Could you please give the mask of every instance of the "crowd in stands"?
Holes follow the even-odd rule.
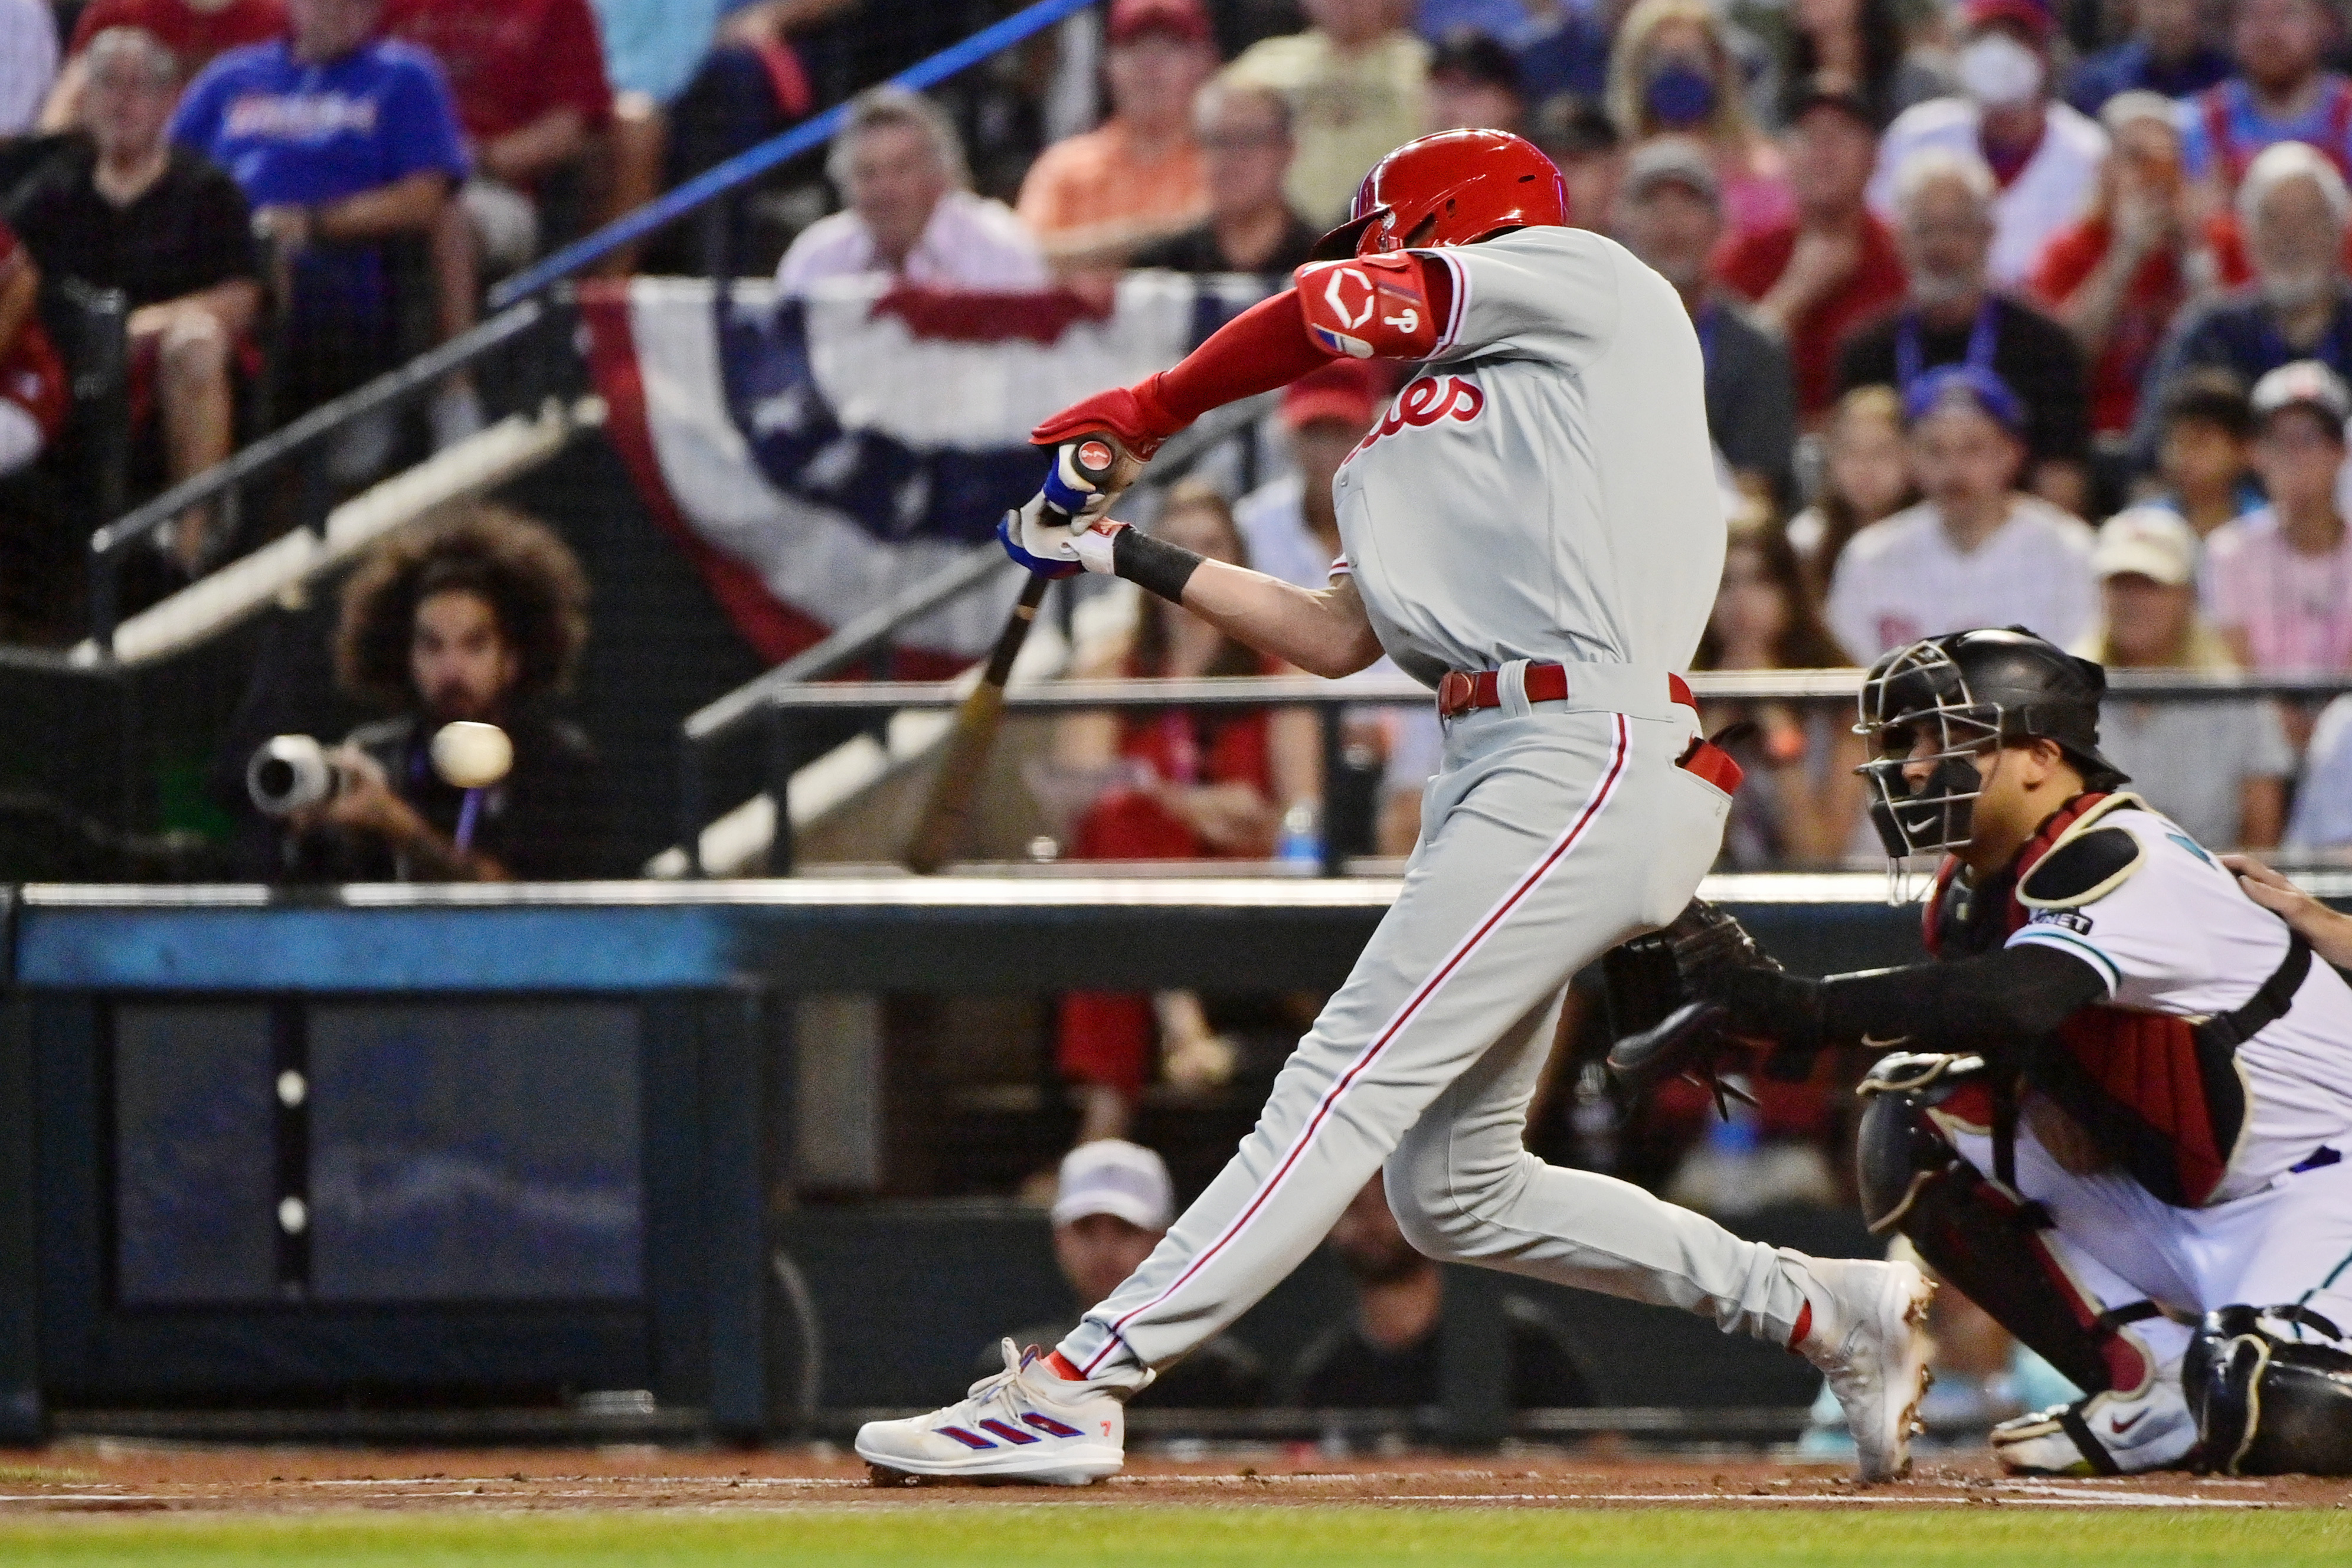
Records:
[[[850,274],[980,291],[1101,290],[1130,267],[1284,277],[1346,209],[1370,162],[1413,134],[1464,124],[1523,131],[1559,162],[1580,224],[1620,239],[1682,293],[1706,359],[1706,400],[1736,536],[1703,663],[1726,669],[1865,662],[1908,639],[1964,624],[2020,622],[2123,666],[2352,674],[2352,547],[2339,495],[2352,359],[2351,36],[2333,0],[1799,0],[1774,9],[1685,0],[1106,0],[1011,70],[935,97],[883,88],[858,94],[824,164],[834,205],[767,251],[786,297]],[[68,283],[126,297],[133,491],[148,494],[216,463],[236,444],[468,327],[488,282],[855,87],[827,40],[889,34],[891,17],[860,0],[0,0],[0,471],[31,466],[70,423],[68,344],[47,303]],[[2315,745],[2343,747],[2352,715],[2262,702],[2118,713],[2161,804],[2222,841],[2341,842]],[[1223,737],[1160,738],[1111,727],[1085,744],[1158,785],[1148,810],[1106,797],[1071,838],[1126,855],[1270,853],[1296,806],[1324,811],[1317,769],[1218,763]],[[1354,368],[1297,392],[1276,422],[1273,472],[1190,496],[1164,526],[1208,529],[1238,557],[1312,583],[1335,550],[1322,480],[1391,388]],[[1839,727],[1816,709],[1764,712],[1727,864],[1830,863],[1865,849]],[[1367,708],[1349,726],[1386,774],[1361,849],[1410,844],[1413,773],[1431,749],[1415,726]],[[216,507],[196,507],[157,538],[164,584],[200,573],[236,546]],[[1204,670],[1179,616],[1146,616],[1123,668]],[[443,444],[481,427],[482,393],[457,376],[432,401],[431,437]],[[384,469],[398,433],[362,422],[335,457],[347,485]],[[1244,779],[1259,797],[1247,814],[1198,806]],[[2242,745],[2182,747],[2197,727],[2233,727]],[[614,265],[676,265],[674,238]]]

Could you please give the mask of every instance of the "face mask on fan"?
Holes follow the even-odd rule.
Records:
[[[2011,36],[1995,30],[1974,40],[1962,48],[1958,58],[1958,78],[1966,93],[1984,107],[2000,109],[2020,107],[2038,97],[2043,86],[2044,69],[2040,56]]]
[[[1686,130],[1700,124],[1713,114],[1717,102],[1717,89],[1711,76],[1682,61],[1667,61],[1653,72],[1647,79],[1644,93],[1645,105],[1660,123],[1671,130]]]

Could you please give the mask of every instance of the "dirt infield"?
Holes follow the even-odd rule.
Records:
[[[1833,1466],[1717,1459],[1682,1461],[1564,1456],[1456,1458],[1435,1454],[1336,1461],[1305,1452],[1185,1462],[1138,1458],[1121,1476],[1090,1489],[874,1487],[856,1458],[820,1448],[752,1452],[625,1448],[441,1452],[202,1448],[82,1440],[36,1452],[0,1454],[0,1516],[179,1511],[269,1516],[335,1511],[600,1511],[956,1508],[1049,1500],[1083,1508],[1126,1502],[1575,1509],[1698,1505],[1733,1510],[1834,1510],[1948,1506],[2042,1509],[2343,1509],[2352,1504],[2352,1482],[2296,1477],[2259,1480],[2174,1476],[2075,1480],[2004,1477],[1981,1455],[1927,1462],[1906,1482],[1864,1488]]]

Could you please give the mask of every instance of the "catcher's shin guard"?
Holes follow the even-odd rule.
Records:
[[[2335,1325],[2304,1310],[2237,1305],[2207,1314],[2183,1358],[2183,1389],[2199,1426],[2206,1466],[2231,1475],[2309,1474],[2326,1476],[2352,1475],[2352,1358]],[[2264,1319],[2294,1321],[2326,1336],[2334,1345],[2286,1338],[2263,1327]]]
[[[1879,1063],[1863,1087],[1869,1100],[1858,1131],[1858,1176],[1865,1218],[1874,1233],[1900,1232],[1941,1277],[2088,1394],[2137,1391],[2157,1372],[2152,1355],[2126,1325],[2158,1314],[2145,1301],[2111,1309],[2089,1295],[2050,1243],[2041,1209],[1986,1178],[1941,1135],[1926,1108],[1984,1070],[1978,1059],[1891,1057]]]

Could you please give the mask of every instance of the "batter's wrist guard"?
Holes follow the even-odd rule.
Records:
[[[1092,528],[1078,540],[1079,558],[1090,571],[1109,571],[1171,602],[1181,605],[1186,584],[1205,558],[1181,547],[1151,537],[1128,525],[1115,522]]]
[[[1404,253],[1309,264],[1296,272],[1297,295],[1310,338],[1327,352],[1355,358],[1423,359],[1438,348],[1444,322],[1437,320],[1424,267],[1445,265]]]

